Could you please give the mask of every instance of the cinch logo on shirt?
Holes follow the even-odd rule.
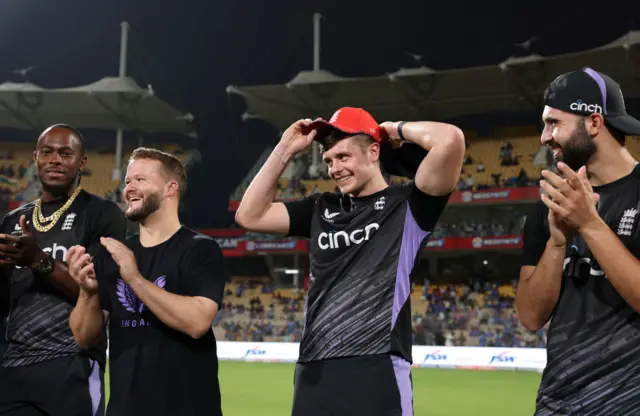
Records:
[[[379,229],[380,227],[378,223],[372,223],[364,227],[364,229],[357,229],[349,233],[345,231],[333,232],[324,232],[319,234],[318,239],[318,245],[321,250],[337,249],[351,246],[353,243],[357,245],[369,240],[373,233]]]
[[[596,269],[592,263],[592,258],[588,257],[579,257],[574,255],[569,257],[566,257],[563,263],[563,272],[566,276],[574,278],[581,278],[582,276],[580,272],[582,268],[581,265],[589,265],[589,276],[594,277],[604,277],[605,279],[609,279],[599,267],[596,262],[594,262],[598,268]],[[577,252],[578,248],[572,245],[572,251]]]
[[[122,306],[129,312],[136,314],[142,314],[146,307],[131,288],[121,279],[118,278],[116,284],[116,295]],[[138,319],[124,319],[120,322],[122,327],[131,327],[133,328],[141,326],[149,326],[151,323],[143,318]],[[166,282],[166,275],[162,275],[155,280],[154,284],[163,290]]]
[[[43,249],[42,251],[46,253],[51,255],[54,259],[62,261],[66,261],[68,249],[64,246],[54,243],[52,247],[48,247]]]
[[[587,112],[598,113],[602,114],[603,110],[602,111],[602,107],[597,104],[589,104],[585,103],[580,100],[577,101],[570,104],[570,109],[576,111],[582,111]]]
[[[68,250],[65,246],[54,243],[52,247],[46,247],[41,250],[45,253],[49,254],[56,260],[60,261],[65,262],[67,258],[67,254]],[[21,269],[23,266],[16,266],[15,265],[16,269]]]

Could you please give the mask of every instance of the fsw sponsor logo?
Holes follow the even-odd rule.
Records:
[[[447,356],[446,354],[442,353],[441,354],[441,350],[436,350],[432,352],[425,355],[424,362],[430,361],[428,362],[435,361],[437,362],[442,361],[446,361],[448,357]]]
[[[317,242],[320,249],[322,250],[337,249],[351,246],[353,244],[358,245],[370,239],[371,237],[381,226],[377,223],[372,223],[365,226],[364,228],[355,230],[350,232],[345,231],[331,232],[323,232],[319,234]]]
[[[146,308],[146,307],[131,288],[121,279],[117,279],[116,286],[116,295],[121,304],[127,311],[140,316]],[[137,318],[133,319],[125,319],[121,320],[121,326],[124,328],[133,328],[143,326],[150,326],[150,321],[143,318]],[[155,280],[154,284],[163,290],[166,282],[166,275],[162,275]]]
[[[581,100],[577,100],[577,101],[570,104],[570,109],[576,111],[581,111],[585,112],[598,113],[602,114],[603,112],[602,108],[600,105],[596,104],[588,104],[584,102]]]
[[[490,362],[490,364],[497,363],[512,363],[515,361],[515,357],[511,355],[506,351],[496,355],[492,356]]]
[[[262,349],[258,346],[255,347],[247,350],[245,354],[242,358],[254,357],[258,357],[266,355],[266,350]]]

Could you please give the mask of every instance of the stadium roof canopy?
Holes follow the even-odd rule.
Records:
[[[107,129],[153,133],[174,133],[195,136],[194,128],[192,124],[193,118],[192,114],[184,114],[156,96],[151,88],[143,89],[131,78],[106,77],[94,83],[70,88],[56,89],[46,89],[30,83],[0,83],[0,127],[30,130],[41,130],[52,124],[65,123],[81,128]]]
[[[620,83],[628,98],[640,98],[640,85],[636,68],[640,67],[640,31],[632,31],[611,43],[589,50],[547,57],[536,55],[509,59],[496,65],[439,71],[425,67],[406,69],[382,76],[359,78],[344,78],[323,70],[315,71],[302,71],[287,84],[237,87],[232,85],[227,87],[227,94],[237,94],[243,97],[247,105],[247,112],[243,114],[243,120],[258,118],[266,121],[282,131],[294,121],[301,118],[330,117],[334,111],[343,106],[365,107],[378,121],[410,119],[449,120],[455,118],[474,115],[497,113],[528,113],[542,111],[544,88],[560,74],[588,66],[609,75]]]

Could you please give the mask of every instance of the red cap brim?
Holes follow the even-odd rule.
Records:
[[[310,130],[317,130],[318,132],[314,140],[318,140],[325,136],[332,130],[337,130],[343,133],[348,134],[363,134],[371,136],[370,134],[364,131],[352,129],[341,125],[337,123],[332,123],[328,122],[321,118],[316,118],[309,127]],[[380,135],[383,142],[386,135],[384,135],[384,130],[380,129]]]

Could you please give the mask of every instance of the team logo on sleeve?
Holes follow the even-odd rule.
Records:
[[[116,294],[119,301],[124,308],[129,312],[139,315],[143,313],[146,307],[142,301],[137,296],[133,290],[123,280],[118,278],[116,284]],[[122,320],[122,327],[126,327],[149,326],[149,321],[143,318],[130,320],[128,319]],[[162,275],[155,280],[154,284],[163,290],[166,282],[166,275]]]

